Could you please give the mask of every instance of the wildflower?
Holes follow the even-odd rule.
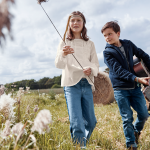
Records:
[[[45,93],[42,93],[42,96],[45,96]]]
[[[55,94],[55,99],[58,100],[59,98],[59,94],[57,94],[56,96]]]
[[[0,98],[0,111],[4,116],[5,118],[9,118],[9,119],[15,116],[13,115],[15,114],[13,110],[15,107],[13,107],[13,106],[16,101],[10,97],[10,95],[3,94]]]
[[[24,92],[24,87],[19,87],[19,90],[17,94],[18,97],[21,97],[22,94],[23,96]]]
[[[19,87],[19,90],[24,90],[24,87]]]
[[[30,87],[26,87],[26,91],[29,91],[30,89]]]
[[[10,121],[8,120],[6,120],[5,127],[1,134],[1,137],[4,138],[5,138],[10,135],[10,130],[11,132],[10,125]]]
[[[17,136],[17,141],[25,133],[25,129],[23,129],[24,124],[22,124],[21,122],[16,124],[12,127],[11,133]],[[23,130],[22,129],[23,129]]]
[[[35,105],[34,112],[37,112],[39,108],[38,109],[38,105]]]
[[[38,134],[44,134],[44,129],[48,130],[46,131],[49,132],[49,126],[48,126],[51,122],[52,124],[52,121],[51,114],[49,110],[43,109],[45,110],[42,110],[38,113],[36,118],[35,118],[33,127],[31,129],[32,132],[36,131],[40,133]]]
[[[0,87],[0,96],[4,94],[5,88],[3,85]]]
[[[11,91],[9,94],[8,92],[8,95],[12,96],[12,95]]]

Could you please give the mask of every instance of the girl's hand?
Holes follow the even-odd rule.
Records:
[[[64,56],[68,56],[66,55],[70,54],[74,53],[73,47],[72,49],[70,46],[64,46],[63,48],[63,52],[62,55]]]
[[[83,69],[84,74],[88,76],[91,74],[91,68],[86,68],[88,69]]]
[[[141,77],[143,78],[138,78],[138,82],[142,84],[150,86],[149,85],[149,81],[150,77]],[[135,79],[136,83],[137,81],[137,76]]]

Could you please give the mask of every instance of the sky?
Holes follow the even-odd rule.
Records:
[[[16,0],[16,4],[11,7],[11,11],[14,16],[12,28],[14,40],[12,41],[8,36],[5,44],[2,50],[0,50],[0,84],[4,84],[22,80],[27,79],[34,79],[37,81],[44,77],[48,77],[52,78],[60,75],[62,70],[56,68],[54,63],[56,55],[58,45],[61,39],[56,31],[48,19],[41,7],[36,0]],[[117,20],[121,28],[121,34],[120,39],[127,39],[132,41],[136,45],[150,55],[150,10],[149,8],[150,4],[150,0],[85,0],[50,0],[46,3],[42,3],[42,5],[55,25],[62,36],[64,34],[69,14],[74,11],[79,11],[83,13],[85,17],[87,22],[86,26],[88,31],[87,33],[91,40],[94,42],[99,61],[100,66],[99,70],[102,71],[108,67],[104,64],[103,53],[106,43],[102,34],[101,33],[101,29],[106,22],[111,21]],[[7,33],[7,32],[4,28],[4,32]]]

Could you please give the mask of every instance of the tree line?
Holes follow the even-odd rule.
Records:
[[[60,88],[61,86],[60,87],[61,83],[61,75],[59,76],[54,76],[53,78],[45,77],[37,81],[33,79],[27,80],[18,81],[11,83],[9,83],[5,84],[5,87],[9,89],[12,88],[18,90],[20,86],[21,87],[25,87],[23,88],[26,89],[26,87],[30,87],[30,89],[41,89],[56,88]]]

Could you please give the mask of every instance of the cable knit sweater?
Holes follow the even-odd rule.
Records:
[[[93,42],[89,40],[87,41],[85,41],[81,39],[75,39],[70,41],[66,39],[66,45],[70,46],[74,49],[74,53],[73,53],[76,58],[77,59],[84,69],[89,68],[91,68],[91,74],[89,77],[84,74],[82,69],[81,67],[75,59],[72,54],[68,54],[68,55],[64,57],[62,56],[63,50],[63,46],[65,46],[64,42],[62,40],[60,43],[58,47],[57,54],[55,61],[55,66],[60,69],[62,69],[62,73],[61,86],[72,86],[78,83],[81,79],[81,78],[85,78],[88,80],[89,84],[93,85],[93,90],[95,89],[93,84],[91,81],[91,79],[94,83],[94,76],[98,76],[97,75],[99,71],[99,64],[96,52],[95,47]],[[90,76],[90,80],[89,78]]]

